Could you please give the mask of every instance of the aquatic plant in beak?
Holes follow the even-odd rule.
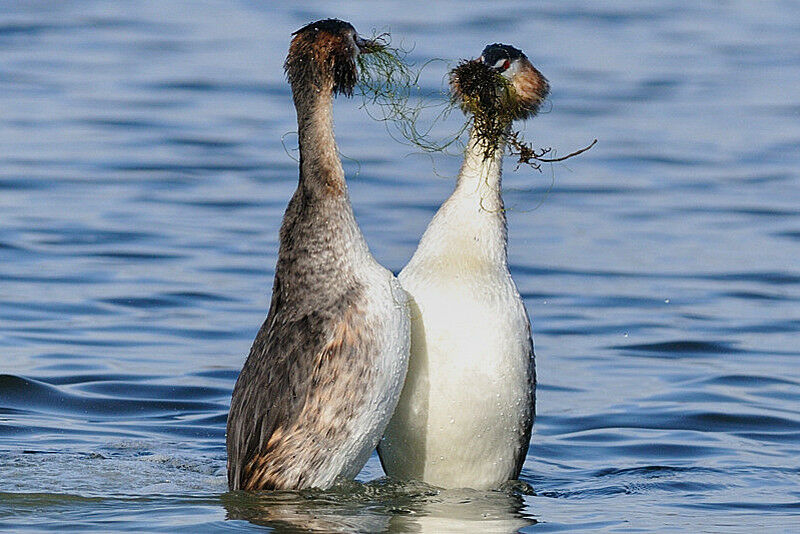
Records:
[[[405,141],[427,152],[442,152],[461,139],[462,135],[471,128],[475,131],[487,157],[500,147],[508,147],[509,153],[517,158],[517,168],[524,163],[540,171],[541,164],[566,160],[591,148],[597,141],[584,148],[559,158],[547,158],[553,148],[535,148],[524,140],[520,132],[512,129],[512,122],[534,116],[549,93],[549,85],[545,77],[535,68],[521,51],[509,45],[494,44],[487,46],[479,59],[462,61],[449,72],[450,98],[442,99],[442,93],[423,95],[419,83],[423,69],[436,59],[417,67],[407,62],[408,51],[399,46],[391,46],[388,34],[383,33],[359,44],[361,52],[357,58],[359,69],[358,89],[364,101],[363,106],[374,120],[386,123],[391,135],[401,142]],[[447,119],[453,109],[461,109],[467,118],[452,136],[437,138],[431,133],[437,124]],[[396,129],[399,137],[391,130]]]
[[[412,89],[418,84],[419,72],[415,73],[406,61],[408,52],[398,47],[391,47],[389,40],[389,34],[383,33],[369,40],[365,40],[357,60],[359,71],[358,88],[366,104],[375,105],[384,112],[382,117],[371,115],[377,120],[405,121],[410,109],[409,100]]]
[[[454,141],[464,130],[452,139],[443,143],[432,138],[429,130],[451,110],[442,108],[441,93],[433,95],[422,95],[419,80],[424,68],[435,60],[430,60],[419,67],[407,61],[410,51],[401,46],[391,46],[389,33],[382,33],[366,41],[357,60],[359,71],[358,89],[363,99],[363,107],[374,120],[386,123],[390,134],[399,142],[407,141],[426,151],[441,151]],[[423,117],[423,113],[431,108],[438,108],[439,112],[433,118]],[[428,123],[429,127],[421,131],[418,125]],[[391,129],[397,129],[399,137]]]
[[[489,157],[501,146],[508,145],[510,153],[518,158],[517,165],[526,164],[541,171],[541,163],[563,161],[590,149],[598,140],[593,141],[589,146],[559,158],[546,158],[553,148],[535,149],[523,139],[519,131],[513,130],[511,126],[514,120],[523,120],[535,115],[549,93],[549,84],[542,74],[535,69],[521,52],[508,45],[489,45],[480,59],[463,61],[450,72],[451,103],[461,108],[468,117],[467,122],[472,124],[476,137],[484,150],[485,157]],[[510,77],[503,74],[511,65],[509,60],[500,58],[499,67],[492,67],[486,61],[487,50],[497,46],[503,46],[517,52],[522,66]]]
[[[451,103],[461,108],[470,118],[478,140],[482,146],[487,158],[509,137],[507,131],[517,114],[518,105],[515,91],[510,82],[495,70],[488,67],[479,60],[463,61],[450,72]]]

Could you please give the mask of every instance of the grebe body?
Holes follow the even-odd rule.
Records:
[[[257,335],[234,389],[227,427],[228,479],[230,490],[328,488],[340,478],[353,478],[362,468],[383,433],[398,400],[406,372],[409,349],[409,314],[407,296],[395,277],[373,259],[354,217],[333,133],[332,102],[335,93],[351,95],[357,76],[354,58],[364,43],[347,22],[330,19],[307,25],[294,34],[285,66],[298,116],[300,175],[298,187],[289,203],[280,229],[280,244],[269,313]]]
[[[487,148],[477,121],[472,130],[455,190],[436,213],[411,260],[398,277],[411,298],[412,338],[409,370],[398,407],[378,448],[386,473],[400,479],[417,479],[441,487],[495,488],[518,477],[528,449],[535,409],[535,370],[532,338],[529,317],[508,268],[506,219],[501,192],[503,141]],[[519,50],[503,45],[489,45],[481,57],[484,64],[504,74],[515,89],[510,94],[519,100],[530,99],[530,104],[519,105],[517,118],[526,118],[547,94],[547,83]],[[536,87],[537,95],[526,94],[527,88]]]

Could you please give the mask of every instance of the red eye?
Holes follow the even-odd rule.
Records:
[[[510,61],[506,59],[503,65],[503,70],[505,70],[509,68],[510,66]]]

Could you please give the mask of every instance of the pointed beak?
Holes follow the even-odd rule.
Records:
[[[354,40],[358,48],[360,53],[369,53],[373,51],[376,44],[374,40],[368,40],[364,39],[358,35],[354,36]]]

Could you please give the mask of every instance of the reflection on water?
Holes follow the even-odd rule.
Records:
[[[345,483],[329,491],[279,492],[268,492],[257,494],[239,492],[222,495],[229,519],[241,519],[273,528],[278,532],[416,532],[420,533],[469,532],[493,534],[513,533],[524,527],[535,524],[536,520],[525,517],[523,497],[511,489],[494,491],[456,490],[444,490],[418,483],[403,484],[382,479],[363,484]]]

